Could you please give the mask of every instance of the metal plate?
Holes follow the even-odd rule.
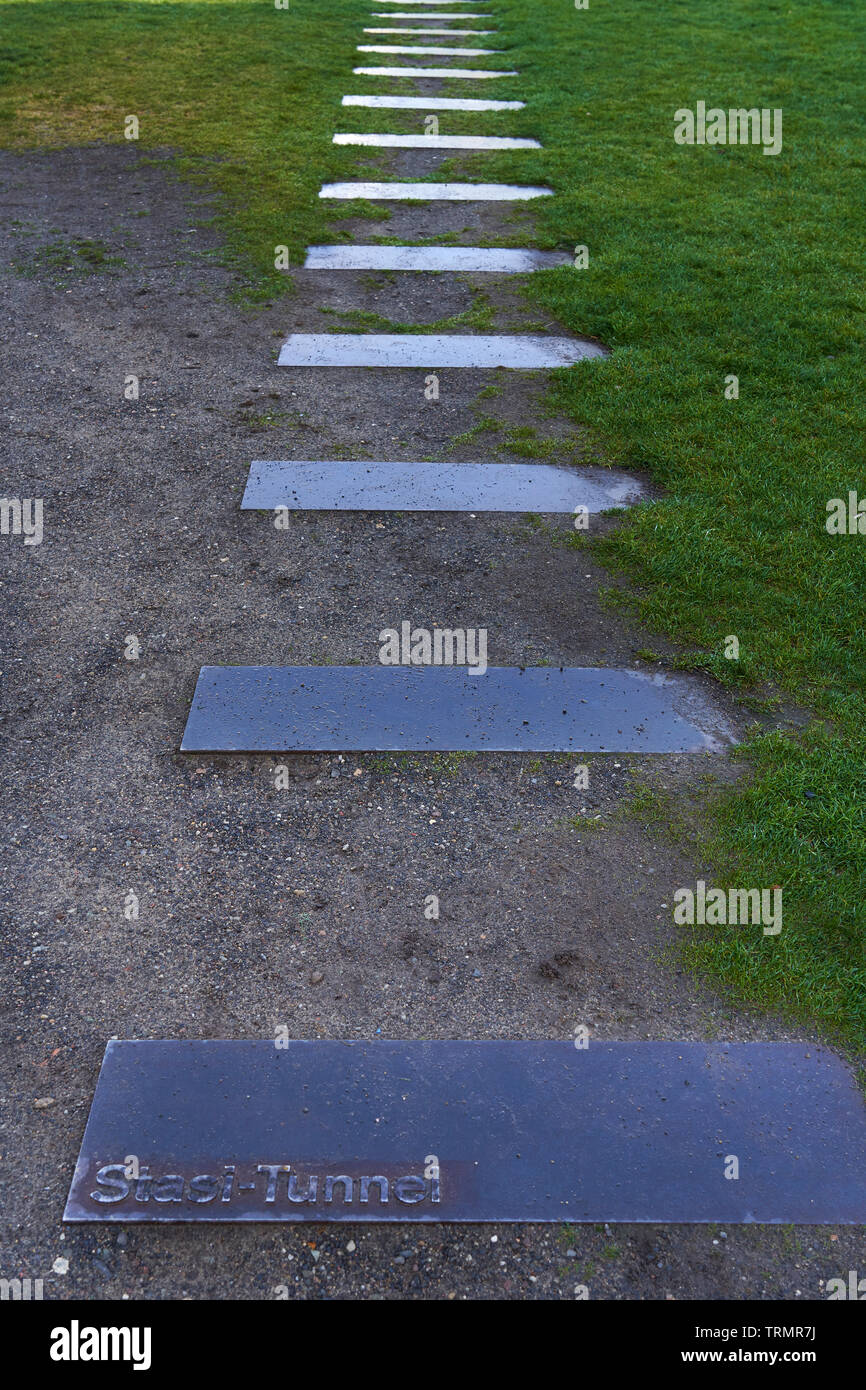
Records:
[[[356,51],[362,53],[434,56],[456,56],[465,57],[488,56],[501,52],[505,50],[480,48],[407,45],[370,45],[356,45]]]
[[[460,37],[478,37],[487,36],[500,32],[496,30],[473,30],[430,28],[392,27],[369,27],[363,29],[363,33],[373,35],[418,35]]]
[[[393,11],[391,12],[372,12],[371,17],[385,18],[389,19],[406,18],[418,21],[424,20],[429,21],[445,20],[488,19],[496,17],[491,13],[453,12],[434,13],[426,12],[422,13]]]
[[[537,251],[530,249],[440,246],[366,245],[310,246],[307,251],[303,269],[352,270],[400,270],[405,271],[519,273],[561,265],[572,265],[572,258],[566,253]]]
[[[180,750],[185,751],[278,752],[301,751],[504,751],[631,752],[720,751],[725,731],[721,720],[687,679],[612,668],[488,667],[484,673],[466,666],[375,665],[338,667],[208,666],[201,668]],[[411,625],[403,623],[407,661]],[[378,634],[371,633],[371,645],[378,651]]]
[[[393,270],[427,272],[521,273],[572,264],[572,258],[565,252],[544,252],[527,249],[489,247],[362,245],[341,244],[330,246],[312,246],[308,248],[303,269],[319,270]]]
[[[469,135],[444,135],[369,133],[338,133],[333,136],[333,144],[363,146],[403,148],[500,150],[515,149],[542,148],[537,140],[528,138]]]
[[[388,335],[366,334],[293,334],[283,343],[278,360],[278,366],[314,367],[335,366],[444,368],[448,367],[483,368],[504,367],[527,370],[562,367],[584,359],[605,357],[604,349],[584,340],[538,335],[474,335],[402,334]]]
[[[108,1043],[64,1216],[66,1222],[308,1221],[317,1222],[671,1222],[863,1224],[866,1220],[866,1109],[851,1076],[837,1056],[809,1043],[591,1042],[583,1051],[564,1041],[291,1041],[281,1050],[271,1041],[215,1041],[113,1041]],[[729,1154],[738,1159],[738,1179],[725,1177]]]
[[[486,111],[513,109],[522,109],[526,104],[521,101],[506,101],[460,98],[436,98],[377,95],[347,95],[342,98],[342,105],[386,109]]]
[[[497,17],[490,13],[454,12],[433,13],[427,12],[422,13],[393,11],[391,12],[372,12],[371,17],[392,19],[403,18],[419,21],[431,21],[446,20],[450,21],[472,19],[488,19]],[[418,32],[431,32],[427,30]]]
[[[552,195],[553,191],[544,187],[486,183],[426,182],[392,182],[350,181],[322,185],[319,198],[349,199],[364,198],[371,200],[452,201],[492,201],[525,200]]]
[[[498,70],[482,70],[409,67],[369,67],[363,66],[353,68],[353,74],[388,77],[443,78],[455,78],[463,80],[486,79],[519,75],[516,71]]]
[[[632,504],[644,494],[639,482],[627,475],[598,469],[576,470],[541,464],[392,462],[253,461],[241,509],[269,509],[286,505],[289,509],[399,511],[515,512],[570,513],[580,505],[594,512]]]

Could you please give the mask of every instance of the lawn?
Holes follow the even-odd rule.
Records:
[[[646,466],[668,494],[663,502],[634,512],[594,553],[631,578],[635,606],[648,624],[678,639],[685,662],[752,692],[794,702],[814,717],[801,737],[759,737],[748,750],[755,778],[715,806],[709,852],[720,884],[784,887],[785,926],[779,938],[717,927],[687,943],[688,958],[734,985],[741,997],[815,1018],[862,1050],[866,1031],[866,534],[827,534],[827,501],[866,492],[862,273],[866,14],[856,0],[757,5],[753,0],[596,4],[581,12],[544,0],[527,7],[503,0],[528,109],[523,124],[546,149],[521,165],[513,155],[485,162],[488,177],[543,177],[559,195],[535,205],[544,243],[589,247],[589,269],[546,272],[527,281],[527,292],[574,330],[596,334],[616,351],[604,371],[579,369],[557,374],[553,395],[559,407],[599,435],[610,463]],[[775,158],[752,146],[680,146],[673,139],[675,110],[709,106],[783,108],[783,149]],[[728,636],[739,638],[739,661],[723,656]],[[739,399],[726,399],[725,379],[739,377]]]
[[[861,1052],[866,1044],[866,535],[827,533],[827,501],[866,493],[862,275],[866,18],[860,0],[730,0],[722,7],[713,0],[592,0],[586,11],[559,0],[494,0],[519,79],[496,94],[526,98],[525,112],[442,119],[441,129],[536,135],[544,151],[467,157],[459,163],[464,175],[549,183],[558,196],[536,202],[538,245],[589,248],[589,268],[552,270],[525,279],[525,292],[573,330],[598,337],[615,350],[611,361],[555,374],[555,405],[597,436],[610,463],[649,469],[666,499],[633,511],[613,534],[591,543],[597,556],[631,581],[631,601],[649,626],[677,639],[683,664],[707,670],[753,699],[786,701],[811,715],[800,735],[765,734],[747,746],[753,777],[714,803],[707,852],[718,884],[784,887],[785,926],[779,938],[720,927],[684,942],[688,960],[734,987],[741,998],[813,1019]],[[0,142],[17,147],[122,140],[125,116],[139,115],[141,149],[182,152],[180,172],[208,178],[226,197],[222,219],[230,252],[252,299],[292,290],[273,269],[273,247],[285,243],[296,265],[306,244],[325,239],[328,212],[315,196],[323,178],[359,176],[365,153],[329,145],[334,129],[419,129],[422,112],[339,111],[351,69],[367,0],[293,0],[285,12],[265,3],[0,2]],[[674,142],[674,112],[703,100],[708,106],[783,108],[783,148],[775,158],[752,146],[681,146]],[[739,639],[738,661],[723,655],[731,634]],[[738,399],[725,397],[729,377],[738,377]],[[452,91],[477,96],[479,84],[464,83]]]
[[[125,141],[126,117],[136,115],[139,125],[137,148],[167,156],[177,151],[171,166],[186,178],[204,177],[225,196],[221,221],[245,300],[267,299],[291,288],[284,273],[275,269],[275,247],[288,246],[290,264],[301,264],[306,246],[320,235],[324,218],[317,195],[323,176],[349,177],[357,162],[357,152],[331,146],[335,115],[355,53],[359,0],[330,0],[325,7],[303,0],[282,11],[261,0],[31,0],[26,4],[0,0],[0,145],[13,148]]]

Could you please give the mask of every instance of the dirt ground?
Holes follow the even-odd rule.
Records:
[[[811,1038],[775,1019],[742,1012],[680,971],[670,913],[672,892],[708,869],[638,811],[634,786],[653,781],[687,822],[707,779],[739,776],[735,756],[591,757],[589,790],[573,789],[573,757],[208,757],[177,752],[201,664],[375,664],[379,630],[403,622],[487,627],[490,663],[647,665],[635,653],[665,644],[602,608],[597,590],[611,579],[581,552],[553,543],[569,521],[497,515],[296,514],[289,531],[276,531],[269,515],[238,510],[252,458],[503,459],[490,432],[453,444],[486,413],[561,440],[563,461],[597,458],[568,422],[539,415],[540,381],[528,373],[442,371],[439,401],[425,400],[423,371],[278,370],[275,352],[287,332],[336,329],[342,312],[361,309],[419,325],[468,308],[483,277],[297,273],[295,295],[255,312],[235,306],[208,195],[127,147],[1,156],[3,496],[44,498],[44,542],[0,537],[2,585],[2,1097],[0,1275],[44,1278],[46,1297],[268,1299],[279,1284],[307,1298],[571,1298],[581,1282],[595,1299],[823,1298],[822,1282],[866,1261],[862,1232],[848,1228],[676,1227],[61,1227],[61,1215],[103,1051],[108,1037],[269,1037],[284,1023],[294,1037],[569,1037],[583,1023],[599,1038]],[[509,284],[496,277],[494,332],[539,324]],[[476,214],[433,205],[423,234],[449,229],[479,241]],[[707,683],[720,720],[741,733],[752,717]],[[364,229],[402,236],[418,207]],[[392,160],[393,176],[424,173],[421,156]],[[138,921],[123,917],[129,890],[141,900]],[[425,920],[424,898],[439,895],[440,920]],[[128,375],[140,377],[140,399],[123,399]],[[276,789],[275,764],[289,766],[289,787]],[[137,661],[124,657],[130,636],[141,645]]]

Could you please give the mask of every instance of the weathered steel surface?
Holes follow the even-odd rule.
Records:
[[[456,19],[462,20],[469,19],[489,19],[495,17],[489,13],[454,12],[434,13],[426,12],[422,13],[391,11],[389,12],[372,12],[372,17],[380,18],[395,19],[399,18],[430,21],[445,20],[452,21]]]
[[[866,1223],[866,1107],[847,1068],[834,1054],[808,1043],[591,1042],[584,1050],[564,1041],[347,1041],[256,1041],[113,1041],[108,1044],[64,1216],[65,1221],[312,1221]],[[731,1179],[730,1155],[737,1157],[738,1177]]]
[[[598,469],[568,469],[545,464],[274,461],[253,461],[241,509],[268,509],[284,506],[291,509],[429,511],[573,512],[583,506],[591,513],[629,505],[644,495],[640,483],[623,473]]]
[[[464,37],[480,37],[495,34],[499,30],[475,30],[432,28],[395,27],[366,27],[362,30],[365,34],[378,35],[418,35]]]
[[[351,270],[370,269],[439,272],[522,273],[573,262],[567,253],[537,251],[533,249],[484,247],[442,246],[344,245],[310,246],[307,251],[303,269]]]
[[[363,44],[356,47],[356,52],[367,53],[408,55],[416,54],[420,55],[472,57],[493,55],[504,50],[472,47],[454,47],[423,45]]]
[[[453,68],[433,68],[409,66],[360,66],[353,68],[354,75],[363,75],[388,77],[441,78],[453,78],[463,80],[477,80],[519,75],[517,71],[509,70],[476,70]]]
[[[409,134],[339,132],[334,135],[332,144],[390,148],[496,150],[542,148],[537,140],[527,138],[474,135],[434,135],[422,133]]]
[[[266,666],[208,666],[201,668],[181,747],[183,751],[279,752],[292,751],[541,751],[626,752],[718,751],[727,736],[725,724],[686,677],[653,675],[612,668],[480,668],[478,637],[474,632],[463,641],[475,664],[290,667]],[[439,629],[444,662],[460,647],[451,630]],[[406,631],[406,660],[411,656],[411,632]]]
[[[476,112],[524,108],[525,103],[521,101],[507,101],[461,98],[383,96],[371,95],[347,95],[342,98],[342,105],[375,108],[425,110],[459,110]]]
[[[278,359],[278,366],[309,367],[331,366],[445,368],[490,368],[500,366],[516,369],[530,370],[568,366],[587,358],[600,358],[606,355],[603,348],[587,340],[530,334],[513,335],[407,334],[292,334],[282,345]]]
[[[414,182],[343,181],[323,185],[319,193],[320,198],[348,199],[363,198],[371,200],[401,201],[405,200],[428,201],[513,201],[552,196],[552,190],[541,186],[482,183],[442,182],[420,181]]]

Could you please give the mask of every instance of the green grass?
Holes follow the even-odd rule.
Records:
[[[329,215],[316,195],[324,179],[352,176],[358,153],[331,145],[354,56],[360,7],[357,0],[329,0],[327,7],[297,0],[285,11],[261,0],[34,0],[24,4],[0,0],[0,144],[8,148],[53,147],[103,141],[123,143],[126,116],[138,116],[140,133],[134,148],[172,158],[174,169],[189,179],[203,178],[223,195],[218,219],[226,238],[226,257],[240,276],[239,294],[247,300],[266,300],[290,289],[289,276],[274,269],[275,247],[288,246],[291,266],[301,264],[306,245],[321,239]],[[370,205],[356,211],[387,216]]]
[[[685,948],[692,966],[710,970],[732,984],[740,996],[758,1005],[773,1002],[799,1018],[816,1017],[862,1051],[866,994],[866,961],[864,957],[864,806],[866,795],[862,725],[854,729],[845,720],[830,726],[814,725],[800,741],[772,734],[755,741],[748,753],[756,774],[748,788],[722,798],[716,809],[715,830],[704,846],[718,869],[713,882],[783,886],[784,927],[779,937],[755,939],[749,932],[696,932]]]
[[[866,1040],[866,536],[826,534],[827,499],[866,492],[863,440],[864,300],[861,265],[865,87],[863,57],[866,17],[855,0],[756,5],[749,0],[598,4],[583,12],[540,0],[530,9],[503,0],[527,106],[520,125],[546,146],[529,159],[498,155],[484,162],[485,177],[544,180],[558,195],[534,204],[541,244],[590,247],[589,269],[561,268],[526,278],[526,294],[575,331],[593,334],[615,350],[611,360],[555,374],[554,404],[603,442],[608,462],[648,468],[668,497],[631,513],[621,528],[592,543],[595,556],[633,579],[632,602],[643,621],[682,643],[685,661],[725,681],[781,691],[814,715],[803,736],[760,736],[746,750],[754,777],[717,801],[708,845],[721,884],[784,886],[785,925],[778,939],[722,929],[687,942],[687,956],[753,1001],[812,1018],[862,1050]],[[710,105],[783,107],[784,145],[778,158],[748,146],[680,147],[673,142],[673,112],[703,99]],[[724,659],[724,640],[734,633],[740,640],[740,662]],[[725,400],[724,378],[739,376],[739,400]]]
[[[76,237],[67,240],[55,233],[52,240],[33,248],[27,238],[27,228],[19,229],[22,239],[22,255],[12,260],[12,268],[19,275],[30,278],[44,276],[56,282],[64,282],[70,276],[88,276],[101,273],[109,274],[125,266],[123,258],[110,255],[108,247],[100,240]]]
[[[785,925],[778,939],[723,930],[687,941],[686,955],[749,1000],[812,1018],[862,1051],[866,1043],[866,640],[866,537],[826,534],[827,499],[866,489],[862,442],[864,421],[862,252],[866,25],[861,0],[666,0],[596,0],[582,12],[562,0],[496,0],[509,65],[522,77],[495,84],[497,95],[523,97],[525,110],[481,115],[439,112],[441,130],[533,135],[545,149],[448,160],[458,176],[548,183],[558,196],[533,203],[537,246],[590,249],[589,269],[566,267],[525,277],[527,297],[568,328],[605,341],[614,356],[554,375],[552,402],[601,445],[610,464],[647,468],[667,494],[591,544],[595,557],[632,579],[631,602],[648,626],[677,640],[683,664],[704,668],[745,694],[778,691],[811,713],[802,735],[763,735],[748,746],[753,778],[716,801],[708,846],[718,883],[784,887]],[[227,250],[248,298],[269,298],[291,284],[273,269],[274,246],[287,245],[294,265],[340,215],[389,216],[369,203],[328,209],[316,196],[323,179],[357,177],[372,154],[329,144],[334,129],[409,131],[423,128],[423,112],[340,110],[351,70],[366,2],[294,0],[286,12],[260,0],[118,3],[107,0],[0,0],[0,142],[13,147],[122,140],[125,115],[141,119],[139,148],[218,188]],[[775,159],[752,147],[679,147],[673,141],[673,112],[702,98],[710,105],[784,108],[784,147]],[[504,221],[499,244],[526,244],[522,221]],[[722,655],[729,634],[739,637],[740,661]],[[739,376],[739,400],[723,396],[728,374]],[[478,96],[478,83],[453,83],[449,93]],[[394,81],[387,90],[413,93],[414,83]]]
[[[375,312],[355,309],[338,309],[323,306],[319,312],[341,320],[330,331],[340,334],[347,331],[414,335],[474,331],[482,333],[490,331],[493,325],[493,310],[482,290],[474,290],[472,303],[469,308],[458,313],[419,325],[391,319]]]

